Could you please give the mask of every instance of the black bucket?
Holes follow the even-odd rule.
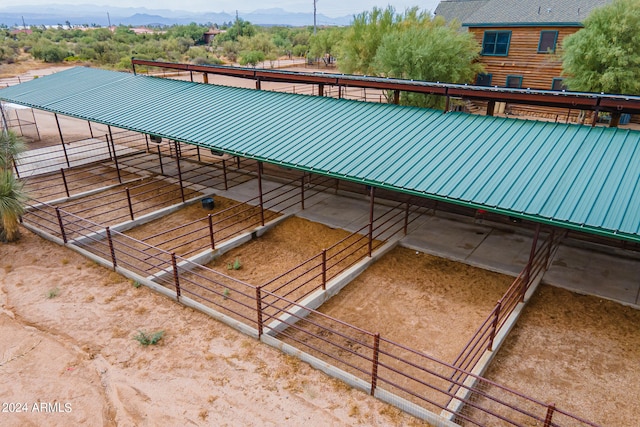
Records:
[[[206,197],[208,198],[204,198],[201,200],[202,206],[202,208],[208,210],[213,210],[215,206],[214,200],[213,197]]]

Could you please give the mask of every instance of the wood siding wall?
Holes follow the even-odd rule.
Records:
[[[511,36],[508,56],[481,56],[480,61],[485,67],[487,73],[492,74],[491,86],[505,87],[507,75],[518,75],[523,77],[522,88],[530,88],[551,90],[553,78],[561,77],[562,63],[560,57],[562,42],[565,37],[578,31],[580,27],[522,27],[518,28],[508,27],[498,27],[494,28],[469,28],[470,32],[474,35],[478,42],[482,45],[484,31],[511,31]],[[542,30],[558,31],[558,35],[555,54],[537,53],[540,36]]]

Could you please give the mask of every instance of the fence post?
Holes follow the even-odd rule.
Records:
[[[174,282],[176,289],[177,300],[179,301],[181,296],[181,291],[179,281],[179,277],[178,270],[175,253],[171,253],[171,258],[174,276]]]
[[[222,161],[223,169],[223,173],[224,185],[225,191],[228,190],[227,172],[226,161],[224,158]]]
[[[556,409],[555,404],[551,403],[547,408],[547,411],[544,423],[544,427],[550,427],[552,422],[553,415]]]
[[[378,376],[379,356],[380,334],[376,333],[374,336],[373,357],[372,375],[371,378],[371,385],[370,396],[374,396],[377,385]]]
[[[122,181],[119,166],[118,164],[116,151],[115,144],[113,139],[111,127],[109,126],[108,125],[109,138],[110,136],[112,150],[113,152],[113,159],[116,167],[119,183],[122,183]]]
[[[323,249],[322,252],[322,289],[326,291],[326,274],[327,270],[326,265],[326,249]]]
[[[60,210],[57,206],[56,208],[56,213],[58,220],[59,225],[61,230],[61,234],[63,241],[66,245],[67,242],[67,239],[65,231],[63,224],[62,218],[60,212]]]
[[[262,182],[262,163],[258,161],[258,179],[259,195],[260,211],[261,225],[263,226],[265,225],[264,216],[264,205],[263,201]]]
[[[498,322],[500,314],[502,302],[500,299],[497,303],[495,310],[495,314],[491,327],[489,343],[488,348],[489,351],[493,351],[493,343],[497,332]]]
[[[125,187],[128,204],[130,215],[132,222],[134,219],[134,214],[131,200],[130,191],[129,187]]]
[[[215,250],[215,246],[214,233],[213,226],[212,215],[210,214],[208,214],[208,220],[210,237],[211,245],[212,250]]]
[[[256,289],[256,298],[257,316],[258,338],[259,340],[263,332],[263,317],[261,299],[261,286],[257,286]]]
[[[64,170],[62,167],[60,170],[62,176],[63,182],[65,189],[65,191],[68,198],[70,196],[68,188],[68,186],[65,175]]]
[[[116,257],[114,247],[111,235],[110,228],[106,226],[106,234],[108,241],[111,256],[114,270],[115,271],[117,266]]]

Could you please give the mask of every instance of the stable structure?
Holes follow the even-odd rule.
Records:
[[[537,223],[528,263],[452,364],[440,361],[424,353],[313,311],[356,271],[328,272],[330,263],[345,250],[326,249],[292,271],[294,284],[283,275],[260,287],[232,280],[201,265],[201,260],[233,242],[220,241],[221,223],[211,215],[196,227],[203,243],[188,254],[209,246],[209,250],[186,259],[176,254],[177,242],[167,250],[129,237],[122,232],[140,219],[126,188],[130,220],[113,227],[46,203],[31,207],[49,227],[49,234],[119,272],[181,302],[208,313],[261,340],[302,358],[311,364],[437,425],[454,425],[449,421],[478,423],[479,419],[460,410],[468,406],[493,419],[525,419],[551,425],[555,412],[582,425],[596,425],[493,383],[493,395],[481,372],[539,282],[563,236],[558,227],[639,243],[640,216],[637,207],[640,166],[637,154],[640,132],[495,118],[406,107],[224,87],[82,68],[77,68],[0,91],[0,99],[108,126],[108,135],[86,154],[99,153],[99,163],[113,162],[119,184],[136,177],[121,176],[121,169],[140,172],[135,166],[157,161],[162,179],[174,185],[175,199],[185,202],[191,193],[184,193],[201,176],[228,189],[229,162],[257,177],[257,195],[245,209],[260,227],[238,236],[233,229],[225,237],[236,236],[235,245],[269,227],[268,209],[280,203],[304,207],[312,177],[339,183],[369,193],[369,222],[350,236],[349,250],[366,252],[369,259],[360,268],[380,254],[375,241],[392,227],[392,234],[406,233],[415,199]],[[298,176],[280,187],[265,189],[262,175],[267,166]],[[386,213],[391,219],[374,216],[374,197],[379,192],[403,200]],[[321,339],[323,348],[300,340],[297,348],[281,340],[283,336],[295,337],[296,331]],[[501,405],[496,414],[472,396],[482,396]],[[60,164],[72,165],[61,134]],[[216,157],[218,165],[202,163],[201,150]],[[164,140],[172,164],[164,163],[160,145]],[[355,352],[342,343],[343,337],[361,345]],[[111,126],[130,131],[114,139]],[[134,146],[126,138],[133,133],[142,141]],[[343,356],[345,350],[360,360],[355,364]],[[437,402],[427,398],[429,390],[438,393]],[[313,315],[312,327],[305,323],[308,315]],[[395,242],[387,242],[379,250],[386,250]],[[551,231],[540,234],[541,224]],[[296,290],[282,294],[287,286]],[[192,237],[194,228],[184,232]]]
[[[640,132],[610,128],[599,128],[453,113],[387,104],[368,103],[234,88],[155,78],[87,68],[75,68],[0,91],[0,99],[52,112],[173,140],[257,161],[405,194],[612,238],[640,242],[640,163],[639,159]]]

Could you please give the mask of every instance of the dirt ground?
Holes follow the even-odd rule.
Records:
[[[251,223],[255,227],[260,225],[260,207],[251,207],[223,197],[214,196],[215,206],[213,210],[204,210],[200,203],[195,203],[163,217],[125,232],[125,234],[183,257],[187,257],[211,247],[208,217],[211,213],[214,227],[214,243],[220,244],[240,231],[245,230]],[[279,214],[269,211],[265,211],[265,220],[277,218]],[[237,217],[229,218],[233,215],[240,215],[242,220]],[[180,227],[180,229],[170,232],[165,232]]]
[[[596,297],[582,295],[549,286],[541,286],[533,297],[514,328],[500,350],[485,376],[498,383],[523,392],[545,403],[555,403],[563,409],[605,426],[637,426],[640,418],[640,332],[640,311]]]
[[[496,273],[404,248],[397,247],[370,267],[333,298],[320,308],[321,312],[372,332],[378,332],[383,336],[449,363],[453,361],[514,280],[512,277]]]
[[[0,413],[0,423],[4,426],[46,425],[51,426],[84,425],[88,426],[137,425],[203,425],[237,426],[362,425],[386,426],[423,425],[411,417],[333,379],[198,312],[181,306],[142,287],[137,288],[117,274],[98,266],[72,251],[43,240],[23,229],[23,238],[18,244],[0,245],[0,326],[0,387],[3,404],[20,403],[21,413]],[[165,334],[158,345],[145,347],[132,338],[141,330],[148,332],[164,330]],[[51,411],[36,412],[33,406]]]

